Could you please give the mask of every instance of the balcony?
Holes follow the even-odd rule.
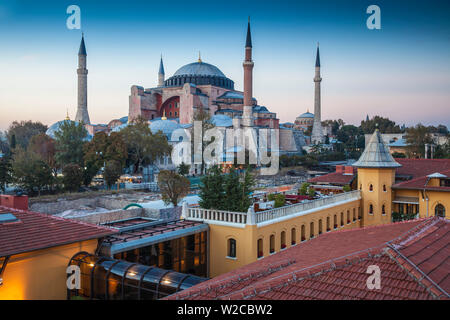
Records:
[[[308,214],[326,207],[330,207],[337,204],[358,200],[362,198],[359,190],[352,191],[305,202],[268,210],[258,212],[254,213],[252,206],[248,212],[233,212],[210,209],[194,208],[189,208],[185,203],[183,206],[183,217],[188,220],[201,221],[212,224],[235,226],[243,227],[246,225],[253,225],[263,223],[269,223],[303,213]]]

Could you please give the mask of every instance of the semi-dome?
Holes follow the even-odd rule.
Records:
[[[170,137],[173,132],[177,129],[181,128],[181,127],[177,122],[170,120],[164,120],[160,119],[162,120],[156,120],[151,122],[149,126],[152,133],[154,134],[160,131],[167,136]]]
[[[166,80],[164,83],[165,86],[182,86],[186,83],[189,83],[197,85],[212,85],[228,89],[234,90],[234,82],[226,77],[224,73],[220,69],[213,65],[204,62],[199,59],[199,61],[185,65],[180,68],[175,72],[173,76]]]
[[[213,65],[207,63],[201,62],[195,62],[183,66],[177,70],[174,74],[174,76],[190,75],[211,76],[223,77],[226,78],[226,77],[220,69]]]
[[[216,114],[211,117],[211,123],[215,125],[217,127],[229,127],[233,126],[233,122],[232,118],[226,115],[220,114]]]
[[[62,120],[57,122],[53,124],[47,129],[46,134],[48,136],[54,139],[56,138],[55,133],[60,130],[61,125],[67,121],[69,122],[73,122],[75,121],[65,119],[67,120]],[[88,141],[92,140],[92,134],[91,136],[88,132],[87,135],[85,139],[83,140]]]
[[[314,114],[310,113],[311,112],[307,112],[302,114],[297,118],[314,118]]]

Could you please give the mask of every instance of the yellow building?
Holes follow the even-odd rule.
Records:
[[[7,300],[66,299],[67,295],[66,279],[67,275],[66,270],[71,257],[81,251],[95,253],[99,239],[117,232],[112,229],[83,223],[43,214],[9,208],[0,206],[0,300]]]
[[[190,220],[206,222],[209,226],[209,276],[214,277],[249,264],[324,233],[339,230],[385,224],[389,224],[394,220],[437,216],[450,218],[450,159],[438,160],[416,159],[393,159],[378,130],[372,136],[360,158],[354,165],[357,169],[357,190],[325,197],[305,203],[301,203],[270,210],[255,212],[251,206],[248,212],[231,212],[208,209],[183,207],[183,218]]]

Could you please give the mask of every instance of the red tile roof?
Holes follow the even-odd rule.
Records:
[[[442,291],[424,279],[416,278],[395,258],[398,250],[388,247],[391,241],[401,236],[418,235],[436,220],[436,219],[415,220],[406,222],[328,233],[280,252],[171,296],[167,299],[432,299],[443,295]],[[366,272],[368,265],[378,265],[381,270],[381,290],[369,290],[365,284],[369,275]],[[444,263],[443,270],[449,270]],[[447,245],[449,239],[444,239]],[[441,278],[443,272],[438,272]]]
[[[428,177],[426,175],[424,176],[418,177],[414,179],[398,183],[393,185],[392,188],[396,189],[400,188],[401,189],[424,189],[434,191],[432,190],[439,191],[446,191],[450,192],[450,187],[440,186],[431,186],[427,185],[428,181]],[[447,176],[450,177],[450,170],[441,171],[443,170],[439,171],[438,172]],[[433,172],[434,173],[437,171]]]
[[[407,263],[415,266],[428,277],[438,286],[447,292],[450,292],[450,235],[449,220],[437,219],[425,228],[421,229],[419,233],[414,233],[410,235],[405,235],[396,240],[392,247],[397,250],[400,257],[405,259]]]
[[[331,173],[320,176],[315,177],[308,180],[309,183],[325,183],[339,185],[347,185],[351,183],[356,177],[356,174],[351,175],[349,174],[345,174],[341,172],[335,172]]]
[[[11,213],[21,221],[16,222],[0,224],[0,257],[22,253],[47,248],[77,242],[92,239],[100,238],[117,232],[116,230],[104,227],[89,224],[77,221],[34,212],[14,209],[0,206],[0,213]]]
[[[413,179],[420,177],[426,176],[433,173],[437,172],[441,172],[450,170],[450,159],[414,159],[396,158],[395,160],[403,166],[396,169],[396,175],[411,175]]]

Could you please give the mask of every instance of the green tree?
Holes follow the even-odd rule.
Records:
[[[83,168],[84,163],[83,158],[84,158],[83,147],[88,134],[82,123],[75,122],[71,121],[64,121],[61,125],[58,131],[55,132],[55,141],[56,151],[55,156],[56,162],[60,167],[64,167],[69,164],[76,164]]]
[[[268,196],[268,200],[271,201],[275,201],[274,204],[274,208],[278,208],[284,206],[286,201],[285,198],[284,194],[269,194]]]
[[[424,158],[425,154],[425,144],[433,143],[432,138],[428,131],[428,128],[419,123],[415,127],[411,127],[406,130],[407,153],[410,158],[415,158],[419,157]]]
[[[343,187],[343,191],[346,192],[350,192],[351,191],[351,187],[348,185],[344,185]]]
[[[37,190],[39,196],[42,189],[52,184],[53,178],[51,168],[39,156],[32,152],[23,150],[22,148],[17,148],[15,153],[14,153],[12,166],[13,178],[13,182],[20,186],[29,193],[33,193]]]
[[[58,167],[56,163],[55,156],[55,141],[44,133],[41,133],[36,135],[31,138],[29,143],[28,150],[40,156],[42,160],[44,160],[47,164],[52,170],[54,176],[56,176],[57,171]]]
[[[7,191],[6,190],[6,186],[10,183],[12,182],[12,177],[11,172],[12,168],[11,164],[11,160],[9,156],[5,155],[6,156],[0,157],[0,190],[3,192]]]
[[[79,165],[75,164],[67,164],[63,169],[63,183],[66,190],[73,192],[77,192],[81,186],[83,181],[84,176],[84,172],[83,170]]]
[[[308,191],[308,195],[309,197],[313,197],[315,196],[315,192],[314,188],[310,187],[309,187]]]
[[[242,206],[241,201],[243,191],[242,186],[239,180],[239,176],[235,168],[231,168],[229,173],[224,176],[224,186],[223,205],[220,209],[229,211],[233,211],[238,212],[243,211],[246,212],[248,208],[242,211]]]
[[[448,159],[450,158],[450,137],[447,137],[447,139],[446,143],[442,145],[438,145],[436,148],[436,151],[434,155],[435,158]]]
[[[362,129],[365,134],[372,134],[377,128],[379,129],[381,133],[401,133],[402,131],[399,125],[387,118],[385,118],[378,116],[376,116],[371,119],[361,121],[361,127]]]
[[[142,166],[148,165],[154,163],[155,160],[165,155],[170,154],[172,148],[168,143],[166,136],[162,132],[152,133],[146,120],[142,118],[137,118],[127,127],[120,131],[120,133],[127,146],[128,158],[128,163],[134,165],[135,171],[136,173],[140,170]]]
[[[298,189],[298,194],[301,195],[307,195],[308,189],[310,185],[310,183],[304,182],[301,186],[299,190]]]
[[[239,211],[243,212],[247,212],[248,209],[252,203],[251,200],[251,195],[254,189],[255,183],[255,179],[250,169],[245,170],[245,171],[242,183],[242,188],[241,186],[242,192],[240,202],[240,209]]]
[[[47,129],[47,126],[39,122],[27,121],[14,121],[9,127],[7,133],[8,138],[11,143],[11,147],[13,150],[16,146],[25,149],[27,148],[30,140],[33,136],[41,133],[45,133]]]
[[[106,163],[104,171],[103,176],[108,187],[109,188],[116,183],[118,179],[121,176],[122,172],[122,168],[123,170],[121,163],[117,160],[110,160]]]
[[[224,187],[224,177],[218,165],[215,165],[208,169],[207,173],[208,174],[201,179],[202,183],[200,187],[200,199],[199,203],[202,208],[209,209],[220,209],[224,207],[223,201],[225,192]]]
[[[177,169],[179,174],[185,176],[189,174],[189,172],[190,166],[186,164],[183,161],[178,167]]]
[[[175,207],[177,206],[179,201],[188,194],[190,188],[190,184],[189,180],[185,177],[178,174],[172,171],[163,170],[158,173],[158,186],[162,194],[162,199],[166,205],[170,203]]]
[[[84,144],[84,159],[86,163],[90,163],[94,166],[99,168],[103,167],[106,162],[113,160],[119,161],[123,165],[124,165],[128,155],[127,152],[127,146],[121,134],[117,132],[112,132],[109,136],[104,132],[99,132],[94,135],[92,140]]]

